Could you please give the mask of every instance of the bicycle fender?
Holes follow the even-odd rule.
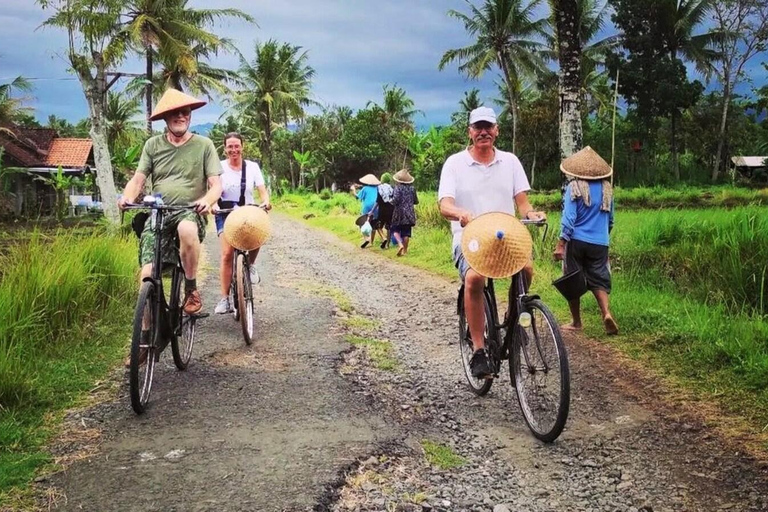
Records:
[[[462,284],[458,291],[457,302],[457,307],[456,312],[458,316],[459,314],[460,316],[463,305],[464,295],[464,290],[465,286],[466,285]]]

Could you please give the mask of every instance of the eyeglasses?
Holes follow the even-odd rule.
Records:
[[[171,113],[171,117],[181,116],[184,117],[189,117],[191,114],[191,109],[189,108],[185,108],[177,110],[176,110]]]
[[[476,131],[484,131],[482,130],[490,131],[495,125],[489,122],[485,121],[480,121],[469,126]]]

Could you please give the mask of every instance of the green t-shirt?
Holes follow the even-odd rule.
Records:
[[[222,174],[221,165],[214,144],[210,139],[194,134],[183,146],[176,147],[167,140],[166,134],[151,137],[146,141],[136,171],[150,178],[152,194],[161,194],[165,205],[187,205],[203,197],[207,190],[207,178]]]

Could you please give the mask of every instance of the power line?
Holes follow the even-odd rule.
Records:
[[[45,80],[54,81],[56,80],[61,81],[79,80],[75,77],[22,77],[26,80],[31,81],[47,81]],[[0,80],[14,80],[20,76],[13,76],[11,77],[0,77]]]

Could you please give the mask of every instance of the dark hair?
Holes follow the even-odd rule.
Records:
[[[239,132],[228,132],[224,137],[224,144],[226,145],[227,140],[231,138],[235,138],[239,140],[242,144],[243,143],[243,139]]]

